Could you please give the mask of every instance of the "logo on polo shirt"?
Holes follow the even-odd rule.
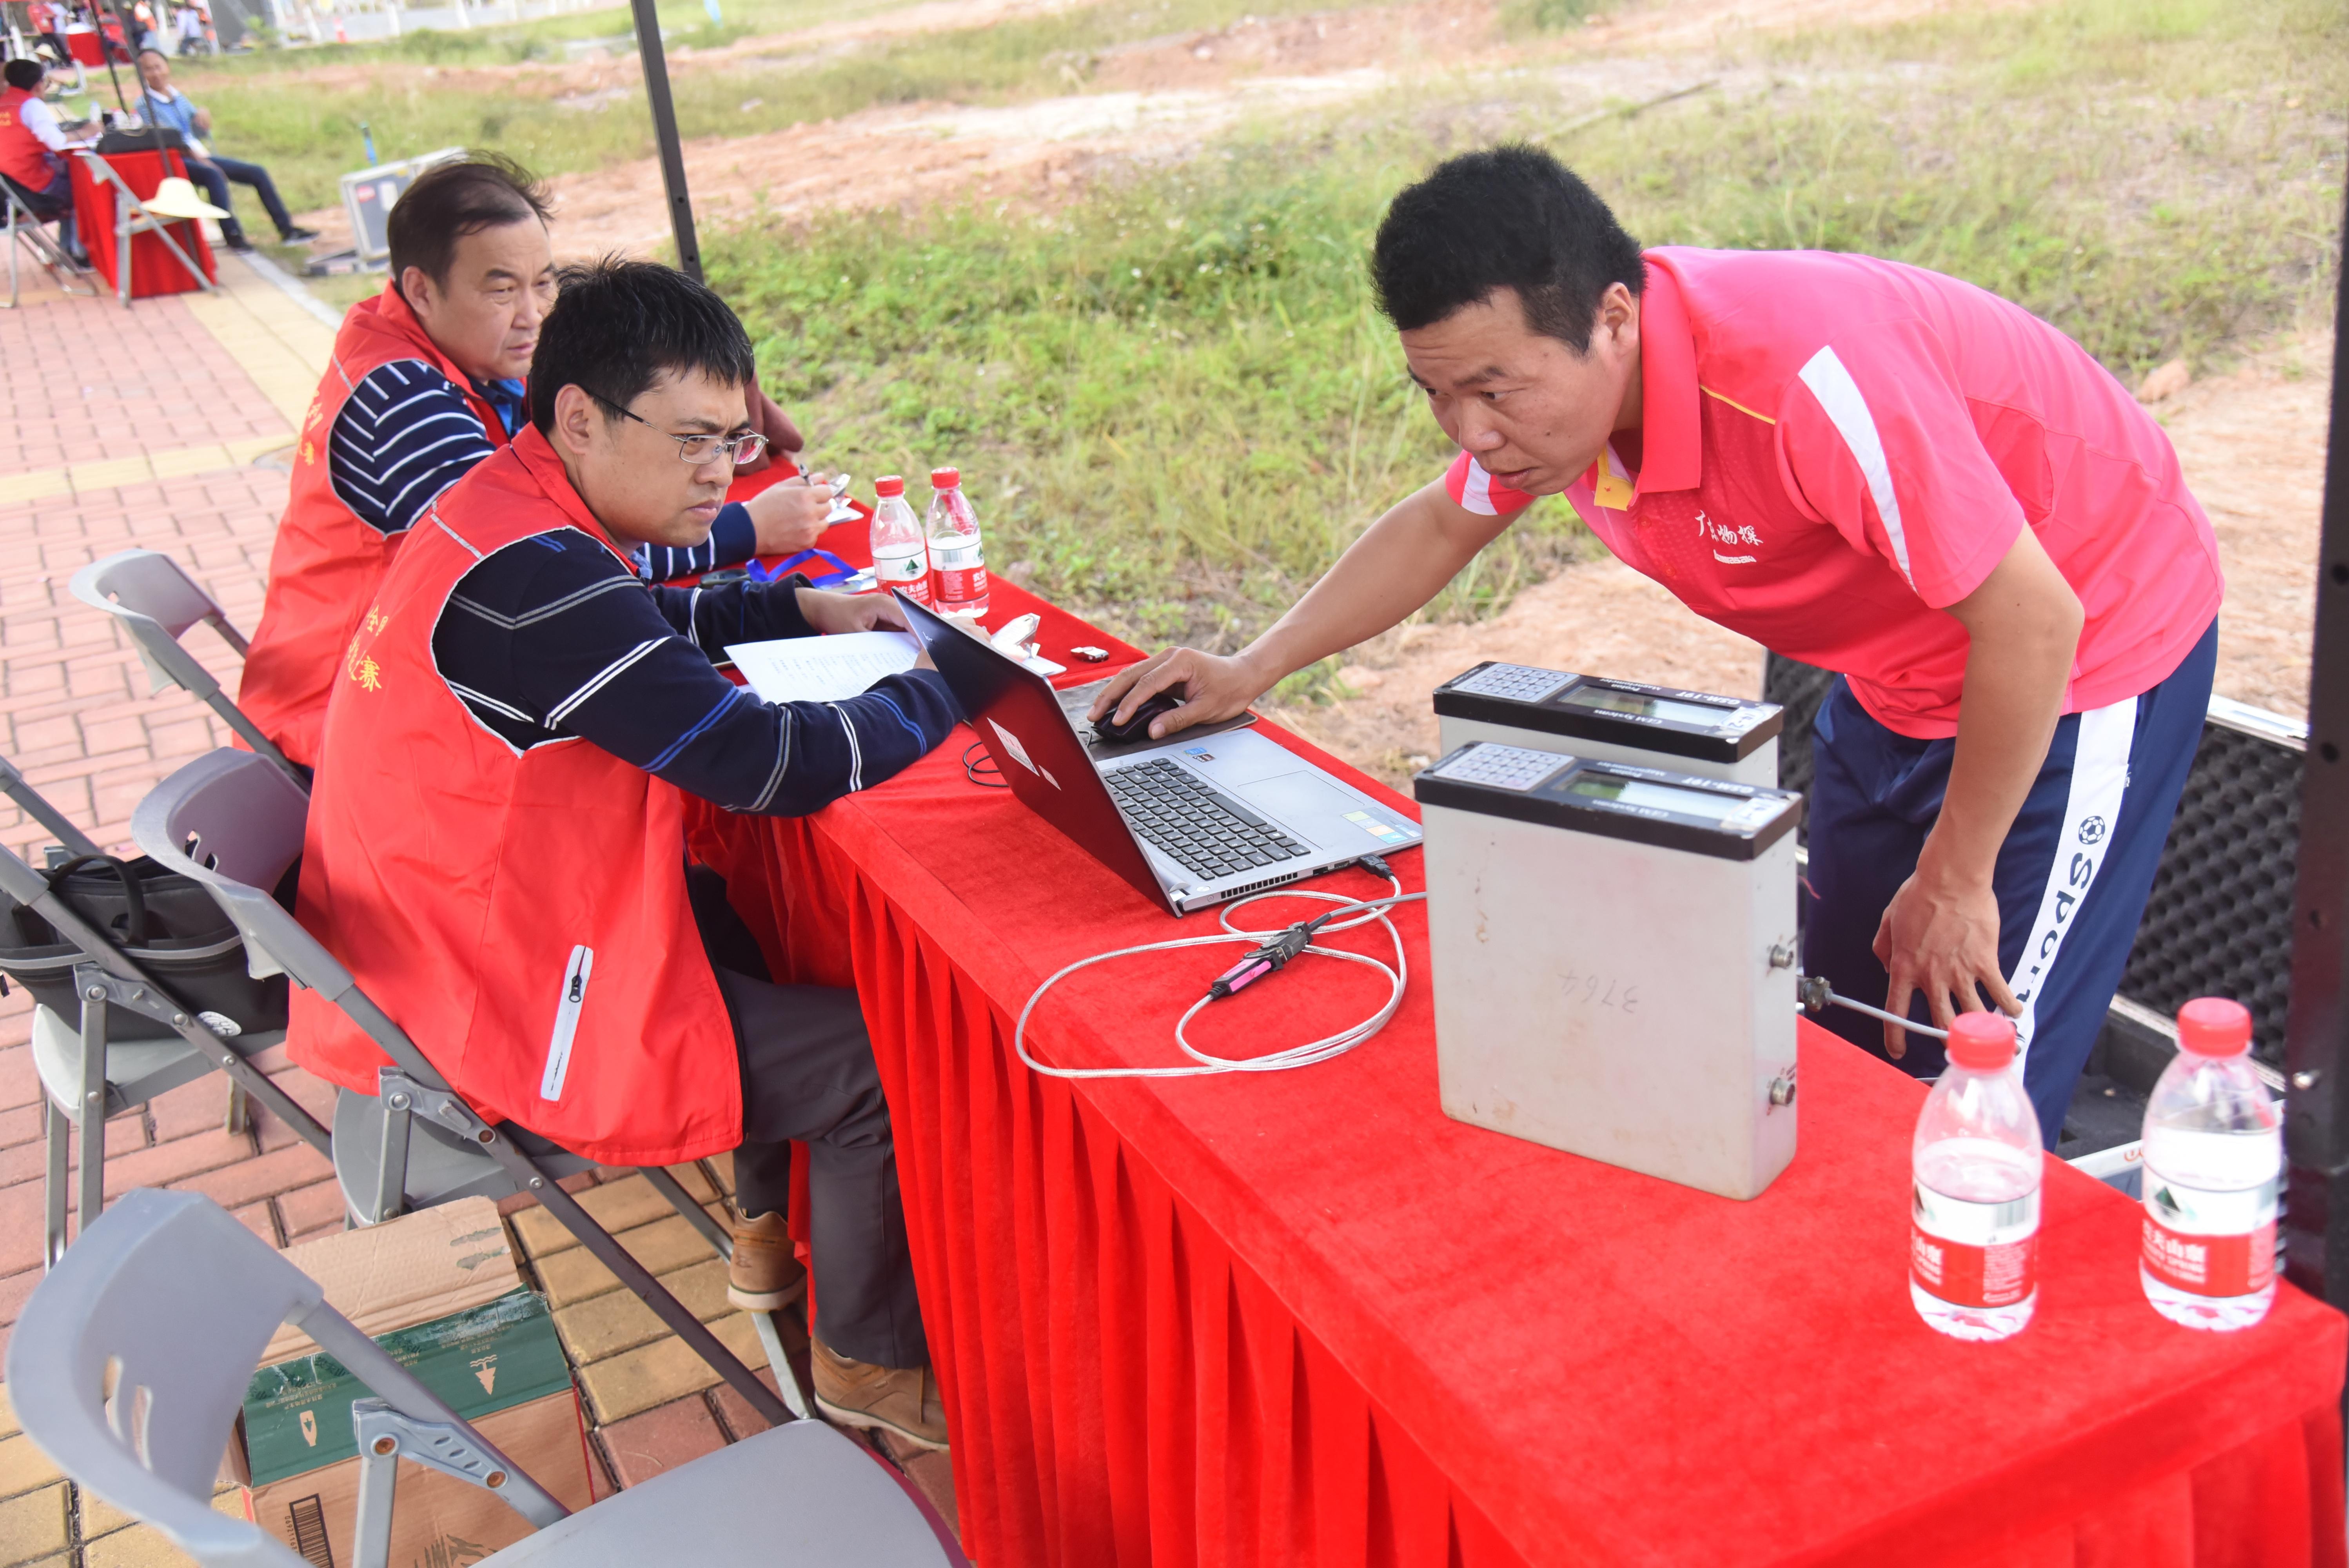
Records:
[[[1758,533],[1752,526],[1735,527],[1716,521],[1701,509],[1695,514],[1700,534],[1714,546],[1758,547],[1761,542]],[[1754,563],[1759,558],[1753,553],[1723,554],[1719,547],[1712,551],[1715,560],[1729,564]]]

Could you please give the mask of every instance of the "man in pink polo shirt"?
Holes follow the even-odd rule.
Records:
[[[1453,158],[1396,200],[1376,239],[1372,276],[1414,379],[1460,454],[1448,471],[1380,518],[1285,617],[1237,655],[1171,648],[1112,684],[1095,707],[1125,716],[1155,691],[1180,686],[1189,700],[1153,724],[1158,735],[1240,712],[1282,676],[1387,629],[1425,603],[1538,496],[1563,493],[1613,552],[1704,616],[1794,658],[1841,672],[1816,720],[1805,965],[1844,995],[1945,1027],[1953,1012],[1994,1006],[2016,1017],[2029,1088],[2050,1146],[2125,964],[2208,707],[2221,585],[2214,536],[2158,427],[2082,348],[2043,321],[1968,284],[1899,263],[1837,253],[1641,250],[1587,185],[1546,153],[1519,146]],[[1943,1065],[1938,1046],[1837,1009],[1828,1024],[1930,1077]]]

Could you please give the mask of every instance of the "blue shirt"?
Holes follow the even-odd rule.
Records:
[[[150,124],[179,131],[185,138],[198,138],[200,134],[194,126],[198,108],[185,94],[175,92],[168,98],[141,86],[139,111]]]

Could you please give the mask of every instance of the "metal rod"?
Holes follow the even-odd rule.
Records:
[[[655,1166],[638,1168],[651,1184],[691,1226],[708,1241],[721,1259],[730,1263],[732,1258],[732,1238],[726,1229],[693,1198],[666,1168]]]
[[[2343,973],[2349,965],[2349,772],[2343,761],[2349,746],[2349,356],[2335,356],[2318,571],[2307,759],[2302,774],[2289,1012],[2285,1044],[2288,1198],[2285,1225],[2288,1278],[2336,1306],[2349,1305],[2349,1096],[2342,1092],[2349,1074],[2349,1022],[2343,1006]],[[2349,308],[2349,271],[2337,277],[2337,305]]]
[[[679,269],[697,282],[704,281],[659,26],[654,0],[630,0],[651,114]]]
[[[783,1398],[797,1419],[804,1420],[813,1418],[805,1392],[781,1342],[773,1313],[751,1312],[750,1315],[761,1340]]]
[[[565,1228],[716,1372],[771,1425],[781,1426],[792,1416],[778,1394],[761,1382],[729,1348],[599,1224],[560,1183],[542,1171],[502,1129],[486,1130],[484,1148],[550,1210]]]
[[[1844,997],[1834,992],[1823,977],[1797,975],[1798,988],[1809,987],[1808,995],[1817,997],[1818,1006],[1810,1006],[1807,1000],[1798,1002],[1798,1009],[1807,1014],[1817,1012],[1822,1006],[1833,1005],[1899,1026],[1908,1031],[1943,1040],[1949,1038],[1949,1031],[1898,1016],[1886,1010]]]

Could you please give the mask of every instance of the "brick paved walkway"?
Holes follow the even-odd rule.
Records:
[[[0,746],[38,789],[105,849],[128,848],[129,812],[148,789],[183,761],[229,740],[223,726],[185,693],[150,694],[143,669],[109,619],[71,599],[66,583],[82,563],[134,543],[176,555],[248,634],[258,618],[266,559],[287,486],[281,455],[324,367],[332,329],[292,291],[229,258],[220,295],[140,301],[127,313],[112,301],[68,298],[37,284],[0,316]],[[533,1202],[508,1200],[515,1240],[550,1304],[584,1391],[605,1486],[627,1486],[760,1429],[764,1424]],[[341,1227],[344,1211],[328,1163],[264,1112],[244,1130],[226,1130],[227,1081],[215,1074],[115,1119],[106,1128],[109,1193],[144,1184],[206,1192],[278,1247]],[[0,1397],[0,1568],[119,1568],[186,1562],[166,1542],[65,1483],[15,1424]],[[30,1003],[20,990],[0,1003],[0,1346],[40,1275],[43,1202],[40,1090],[29,1055]],[[723,1267],[639,1176],[614,1171],[570,1182],[592,1212],[754,1367],[766,1366],[750,1321],[725,1305]],[[259,1060],[301,1102],[326,1120],[332,1094],[278,1051]],[[908,1469],[952,1519],[951,1480],[943,1457],[906,1455]],[[713,1206],[731,1172],[724,1160],[676,1169],[687,1187]],[[44,835],[0,802],[0,841],[37,861]],[[202,631],[190,645],[232,691],[238,661]],[[785,1322],[786,1347],[803,1356],[804,1334]]]

